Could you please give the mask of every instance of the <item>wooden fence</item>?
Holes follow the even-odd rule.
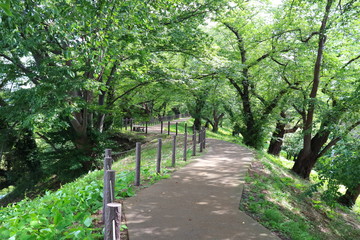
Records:
[[[112,155],[114,155],[110,149],[105,149],[104,166],[104,177],[103,210],[103,218],[105,230],[104,235],[104,240],[120,240],[121,216],[122,207],[121,204],[115,202],[115,191],[120,191],[123,189],[115,189],[115,171],[111,169],[113,161]],[[193,131],[192,135],[189,135],[187,131],[187,125],[185,124],[184,142],[178,144],[178,126],[176,123],[176,134],[172,136],[171,168],[176,166],[176,158],[177,148],[181,145],[183,149],[182,154],[183,161],[187,161],[187,155],[189,151],[192,151],[192,156],[196,156],[197,144],[200,153],[206,146],[206,129],[204,128],[200,131]],[[132,171],[135,175],[134,182],[134,186],[141,186],[141,168],[144,167],[141,160],[142,144],[138,142],[135,149],[133,149],[120,153],[116,153],[116,155],[128,153],[135,150],[135,167]],[[155,170],[157,174],[161,174],[162,162],[164,157],[162,153],[163,139],[159,138],[157,142],[157,152]],[[189,136],[192,136],[191,140],[189,142]],[[169,123],[168,129],[171,127]],[[169,130],[168,130],[168,134],[170,134]]]
[[[148,126],[152,126],[154,125],[161,124],[162,127],[164,125],[162,124],[167,122],[172,121],[172,120],[181,118],[190,117],[190,115],[188,114],[178,114],[171,116],[167,116],[156,118],[152,118],[148,121],[141,121],[131,118],[126,118],[122,119],[121,126],[122,129],[133,131],[143,131],[147,133],[147,130]]]

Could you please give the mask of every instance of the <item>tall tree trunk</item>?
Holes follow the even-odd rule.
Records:
[[[348,188],[346,192],[343,196],[339,197],[338,202],[343,205],[350,208],[353,207],[357,199],[360,194],[360,185],[359,183],[356,187],[352,188]]]
[[[326,29],[327,23],[332,5],[334,0],[327,0],[327,3],[319,32],[319,37],[318,44],[316,61],[314,66],[313,75],[312,88],[309,97],[309,104],[303,129],[304,135],[303,140],[303,148],[299,154],[294,165],[292,169],[295,173],[304,178],[308,179],[311,171],[318,157],[317,156],[319,152],[313,149],[313,141],[312,136],[313,126],[313,122],[315,110],[315,104],[319,87],[320,81],[320,77],[323,55],[326,39]],[[319,144],[315,144],[316,146]]]

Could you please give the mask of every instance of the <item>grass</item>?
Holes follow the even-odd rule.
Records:
[[[101,219],[103,179],[103,170],[96,170],[70,183],[64,185],[57,191],[47,191],[44,196],[40,196],[34,199],[25,199],[17,203],[0,209],[0,239],[103,239]],[[182,147],[183,141],[180,136],[178,136],[176,164],[175,168],[170,167],[171,163],[172,139],[163,135],[162,162],[162,171],[160,175],[156,173],[155,166],[157,139],[159,135],[149,135],[150,140],[142,145],[142,159],[141,180],[141,187],[136,187],[133,185],[134,181],[134,166],[135,158],[133,150],[125,156],[118,158],[111,168],[116,171],[116,180],[115,187],[117,200],[132,196],[139,190],[150,185],[163,178],[168,178],[170,173],[178,168],[184,166],[189,162],[183,162],[183,151]],[[189,150],[187,156],[189,160],[191,153]]]
[[[290,172],[292,162],[287,160],[278,158],[262,152],[258,152],[256,161],[254,161],[246,178],[246,182],[241,204],[241,209],[245,211],[254,218],[284,239],[305,240],[315,240],[322,239],[326,240],[339,239],[360,239],[360,225],[358,215],[354,212],[340,206],[333,208],[329,207],[325,202],[321,201],[319,194],[311,196],[305,194],[312,184],[312,182],[303,180]],[[312,177],[316,180],[316,173]]]
[[[311,197],[306,194],[314,182],[318,180],[316,171],[311,173],[311,181],[306,181],[293,174],[290,170],[293,165],[293,161],[286,160],[285,158],[278,158],[258,150],[256,159],[253,163],[246,178],[246,182],[240,206],[241,210],[245,211],[255,219],[283,239],[302,240],[335,240],[342,239],[347,240],[360,239],[360,199],[358,199],[355,206],[350,210],[339,205],[333,209],[320,199],[320,194],[315,194]],[[207,137],[231,142],[243,145],[241,137],[231,136],[232,130],[226,127],[220,128],[218,134],[207,130]],[[188,125],[193,123],[189,120]]]

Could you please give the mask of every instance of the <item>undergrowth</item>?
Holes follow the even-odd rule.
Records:
[[[102,227],[96,227],[94,223],[99,220],[99,211],[102,207],[103,175],[103,170],[98,170],[89,173],[73,182],[64,185],[57,191],[47,191],[44,196],[38,197],[34,199],[25,199],[15,204],[9,205],[0,209],[0,239],[11,239],[9,240],[21,239],[103,239]],[[155,139],[143,145],[142,154],[141,186],[136,188],[133,184],[134,180],[134,151],[120,158],[114,163],[112,169],[116,171],[116,182],[115,189],[117,193],[116,199],[132,196],[140,189],[152,184],[160,179],[169,177],[169,173],[176,168],[170,168],[171,162],[171,139],[168,137],[163,140],[162,172],[160,175],[155,172],[156,148],[157,139]],[[179,138],[177,152],[177,168],[187,164],[187,162],[182,161],[183,151],[181,147],[183,142]],[[188,160],[191,154],[189,150],[188,155]]]
[[[259,152],[257,156],[258,161],[254,161],[246,178],[246,182],[241,204],[241,209],[247,212],[269,229],[277,233],[282,239],[305,240],[315,240],[360,239],[360,224],[354,212],[340,206],[333,208],[322,201],[319,193],[312,196],[307,194],[312,184],[310,181],[306,181],[291,173],[289,169],[293,162],[287,160],[283,160],[261,152]],[[317,177],[313,176],[314,180]]]

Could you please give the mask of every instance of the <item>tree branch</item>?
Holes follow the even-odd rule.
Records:
[[[288,52],[292,49],[284,49],[280,51],[278,51],[274,50],[270,52],[263,55],[250,64],[249,64],[245,67],[248,69],[257,64],[263,60],[267,58],[273,54],[279,52]]]
[[[286,64],[282,63],[274,58],[274,57],[271,56],[271,59],[276,63],[282,66],[286,67],[288,65]]]
[[[37,135],[47,143],[56,151],[58,151],[58,147],[57,149],[56,146],[52,143],[51,142],[46,136],[38,132],[36,132]]]
[[[244,94],[240,87],[239,86],[235,81],[234,79],[228,77],[228,78],[230,82],[235,88],[241,96]]]
[[[151,83],[152,82],[145,82],[141,83],[135,86],[124,92],[124,93],[117,97],[108,104],[111,105],[115,103],[115,102],[131,92],[138,88],[142,86],[144,86]]]
[[[236,37],[238,43],[238,47],[241,55],[241,60],[242,64],[245,64],[246,60],[246,50],[244,44],[243,38],[242,37],[236,29],[228,23],[222,23],[232,32],[233,32]]]
[[[360,125],[360,121],[358,121],[353,124],[344,132],[343,136],[339,136],[331,140],[322,150],[318,155],[317,158],[318,158],[322,156],[332,147],[338,142],[346,135],[358,126]]]
[[[40,83],[39,82],[37,78],[38,77],[34,78],[28,75],[34,74],[33,72],[28,69],[19,61],[17,61],[8,56],[4,54],[0,53],[0,56],[6,59],[11,62],[15,65],[28,76],[31,81],[36,85]]]

